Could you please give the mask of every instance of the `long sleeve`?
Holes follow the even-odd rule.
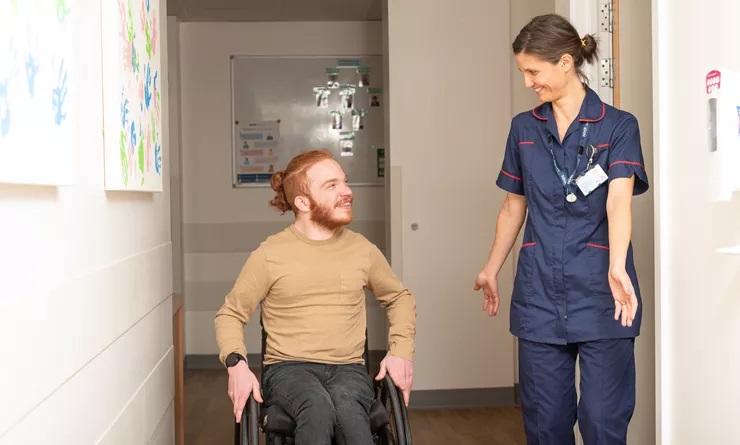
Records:
[[[368,289],[372,291],[382,307],[386,309],[389,323],[388,352],[392,355],[412,360],[415,349],[416,319],[416,309],[415,298],[403,285],[393,272],[385,257],[376,247],[372,245],[370,255],[370,267],[368,279]]]
[[[271,286],[271,281],[268,270],[268,266],[264,248],[261,246],[252,252],[243,267],[231,291],[226,295],[224,303],[217,313],[214,319],[217,343],[219,348],[219,357],[222,363],[230,353],[236,352],[246,357],[247,352],[244,342],[244,326],[249,320],[257,307],[267,294]]]

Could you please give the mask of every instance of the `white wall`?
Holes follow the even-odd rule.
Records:
[[[184,271],[186,311],[186,354],[217,354],[213,325],[213,317],[233,283],[248,254],[267,236],[280,230],[292,222],[292,215],[281,215],[267,204],[274,194],[270,188],[231,188],[231,107],[229,55],[357,55],[382,53],[381,23],[377,22],[325,22],[253,23],[184,23],[180,24],[182,155]],[[355,229],[364,233],[382,249],[385,243],[385,209],[383,188],[355,187]],[[382,314],[374,306],[370,311],[370,348],[385,348]],[[259,323],[249,323],[247,330],[247,348],[252,352],[259,352]]]
[[[628,443],[636,445],[650,445],[654,443],[655,433],[655,334],[654,220],[654,195],[656,184],[653,165],[652,85],[651,21],[650,5],[642,0],[620,0],[620,56],[621,108],[634,114],[639,121],[645,165],[653,187],[647,193],[633,199],[633,233],[632,238],[635,264],[643,299],[643,317],[640,336],[636,340],[637,399],[635,412],[629,428]]]
[[[514,382],[513,339],[508,332],[508,307],[513,273],[502,272],[501,291],[504,298],[498,318],[491,321],[481,310],[481,295],[472,292],[473,280],[486,258],[492,237],[496,214],[505,194],[495,186],[495,178],[501,164],[511,114],[509,1],[470,0],[458,2],[387,0],[389,89],[388,99],[391,182],[391,252],[394,268],[403,273],[403,280],[417,296],[417,351],[415,359],[415,390],[465,388],[511,388]],[[419,229],[415,231],[410,228],[412,223],[419,223]],[[510,271],[512,266],[508,263],[503,270]]]
[[[653,0],[653,87],[655,135],[656,195],[657,320],[658,443],[672,445],[704,443],[719,444],[738,443],[737,425],[740,418],[740,296],[740,257],[717,253],[716,247],[740,244],[740,194],[736,193],[730,202],[710,202],[708,185],[716,174],[711,168],[707,140],[705,76],[712,68],[727,67],[740,72],[740,54],[735,47],[740,4],[734,0],[716,0],[712,2],[683,2],[678,9],[673,1]]]
[[[158,444],[173,443],[173,386],[171,308],[172,282],[169,185],[162,193],[104,192],[100,4],[95,0],[79,0],[72,5],[78,13],[73,27],[76,53],[82,56],[73,65],[79,77],[71,80],[81,102],[75,107],[79,156],[76,185],[55,188],[0,185],[0,282],[4,288],[0,300],[0,398],[0,444],[56,443],[61,444],[109,443],[114,444],[153,443]],[[166,51],[165,0],[161,0],[161,48]],[[162,88],[163,109],[167,109],[167,88]],[[167,136],[167,114],[163,115],[163,135]],[[165,167],[167,163],[167,139],[164,143]],[[166,62],[162,62],[163,80],[166,74]]]

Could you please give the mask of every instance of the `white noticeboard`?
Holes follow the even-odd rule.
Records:
[[[267,186],[273,173],[285,168],[290,159],[301,152],[313,149],[324,149],[332,152],[347,174],[352,185],[383,185],[384,166],[383,73],[381,56],[344,56],[336,57],[314,56],[278,57],[256,56],[231,56],[232,115],[232,182],[235,187]]]

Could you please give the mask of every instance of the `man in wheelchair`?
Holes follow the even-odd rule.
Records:
[[[353,195],[343,170],[327,151],[309,151],[294,157],[285,170],[273,174],[271,184],[277,195],[269,203],[284,213],[290,209],[295,215],[294,223],[280,232],[269,237],[250,255],[215,318],[215,326],[221,361],[227,366],[229,376],[228,391],[238,423],[250,393],[257,402],[263,402],[259,381],[247,366],[243,329],[259,304],[266,338],[263,381],[266,405],[278,404],[295,422],[294,438],[296,444],[330,444],[333,440],[348,444],[373,444],[368,413],[374,398],[373,385],[364,364],[366,313],[364,288],[368,288],[386,310],[389,322],[388,353],[382,361],[377,379],[382,379],[388,373],[402,393],[406,405],[412,388],[415,329],[415,299],[396,277],[380,250],[364,237],[344,227],[351,222]]]

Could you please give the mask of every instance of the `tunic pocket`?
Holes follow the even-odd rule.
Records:
[[[527,335],[531,325],[531,317],[532,313],[530,308],[535,297],[534,290],[533,278],[535,262],[535,251],[538,247],[536,243],[532,242],[524,242],[521,247],[517,264],[517,268],[512,297],[510,316],[510,321],[511,331],[516,335]]]
[[[533,294],[534,254],[538,244],[534,242],[524,242],[521,246],[517,268],[517,275],[515,281],[515,290],[513,298],[526,304]]]
[[[587,242],[586,245],[590,262],[591,275],[590,280],[590,289],[597,294],[606,294],[611,295],[611,291],[608,280],[609,266],[609,246],[603,243],[593,242]]]

